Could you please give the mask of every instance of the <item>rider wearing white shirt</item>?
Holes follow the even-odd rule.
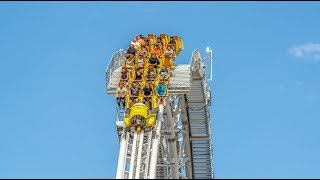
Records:
[[[137,48],[141,45],[140,44],[136,39],[135,37],[131,43],[133,46],[134,44],[135,49],[139,49]]]

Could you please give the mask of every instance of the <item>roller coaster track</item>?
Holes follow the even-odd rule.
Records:
[[[178,65],[171,69],[172,74],[168,88],[167,106],[160,105],[157,115],[156,127],[150,130],[143,129],[140,134],[130,131],[124,131],[124,110],[117,109],[116,125],[120,147],[116,178],[120,179],[210,179],[214,178],[212,147],[211,141],[210,114],[209,108],[211,104],[211,97],[209,88],[206,80],[204,67],[204,59],[201,55],[199,49],[195,49],[192,54],[190,64]],[[113,54],[106,71],[106,86],[108,95],[115,95],[116,87],[121,67],[124,62],[124,51],[120,50]]]

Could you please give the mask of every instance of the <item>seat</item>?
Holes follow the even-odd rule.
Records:
[[[150,41],[151,45],[155,45],[154,44],[156,41],[157,36],[153,34],[148,34],[149,40],[152,40]]]
[[[175,39],[176,43],[177,47],[176,45],[176,51],[177,49],[178,53],[184,48],[183,45],[183,43],[180,37],[175,35],[175,36],[172,37]]]
[[[157,100],[158,102],[157,95],[156,94],[153,94],[152,99],[152,109],[158,108],[158,107]]]
[[[160,37],[162,41],[163,47],[162,48],[164,52],[167,48],[169,42],[169,38],[167,34],[160,34]]]
[[[169,38],[167,34],[160,34],[160,38],[163,40],[164,44],[166,44],[167,45],[169,41]]]
[[[173,36],[173,37],[175,44],[174,50],[177,52],[179,52],[180,47],[179,44],[178,37],[177,36]]]
[[[182,51],[184,49],[184,45],[182,39],[179,37],[181,48]]]
[[[130,109],[131,108],[130,103],[131,105],[130,101],[130,97],[129,93],[127,93],[126,98],[126,104],[125,105],[127,109]],[[130,89],[129,87],[129,89],[128,92]]]
[[[167,54],[165,54],[163,60],[163,64],[161,64],[166,66],[166,67],[171,69],[173,66],[173,64],[171,56]]]

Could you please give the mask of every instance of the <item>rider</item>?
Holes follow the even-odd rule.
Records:
[[[163,65],[161,70],[160,71],[159,75],[160,73],[160,81],[165,81],[165,83],[167,86],[169,81],[167,80],[170,78],[170,74],[168,70],[165,65]]]
[[[132,44],[130,44],[128,49],[127,50],[126,54],[125,55],[125,56],[128,60],[131,56],[131,58],[135,57],[136,52],[137,52],[134,45]]]
[[[140,90],[140,88],[138,87],[136,82],[134,82],[133,81],[132,86],[130,89],[129,93],[131,101],[132,102],[138,103],[136,102],[138,102],[138,98]]]
[[[167,88],[164,84],[163,80],[162,82],[161,80],[160,83],[156,88],[156,92],[158,96],[158,107],[161,103],[162,104],[165,106],[166,106],[165,93],[166,95]]]
[[[147,83],[148,82],[152,84],[154,84],[155,78],[156,80],[156,76],[154,72],[155,71],[149,70],[148,71],[148,72],[146,76]]]
[[[151,98],[153,93],[152,92],[152,88],[150,87],[150,83],[147,82],[145,85],[145,87],[143,89],[144,95],[144,99],[143,103],[146,104],[146,102],[149,102],[150,104],[150,109],[152,106],[152,100]]]
[[[159,59],[155,56],[157,55],[153,53],[151,56],[151,58],[149,60],[150,66],[153,66],[156,70],[157,72],[158,66],[160,63]]]
[[[119,86],[116,91],[116,95],[117,101],[119,108],[122,104],[124,109],[125,105],[125,98],[127,93],[127,89],[124,86],[123,82],[121,82],[120,81]]]
[[[122,67],[120,75],[120,82],[127,82],[129,77],[128,71],[127,70],[125,66],[123,67]]]

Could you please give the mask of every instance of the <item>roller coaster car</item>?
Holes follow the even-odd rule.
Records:
[[[149,113],[148,108],[145,104],[141,103],[135,103],[131,108],[129,113],[127,114],[126,115],[124,120],[125,126],[126,129],[131,127],[135,127],[135,129],[139,134],[142,128],[143,129],[149,127],[154,128],[155,126],[156,114],[153,114]]]

